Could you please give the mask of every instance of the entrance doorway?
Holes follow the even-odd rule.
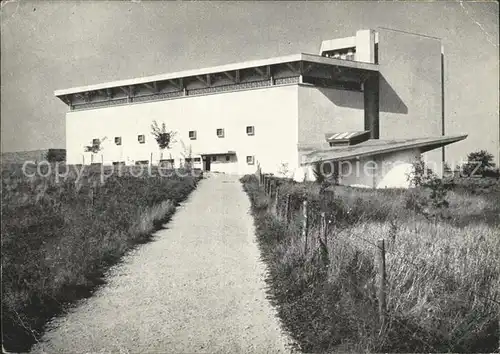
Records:
[[[210,171],[211,165],[211,156],[205,156],[207,155],[203,156],[203,167],[204,171]]]

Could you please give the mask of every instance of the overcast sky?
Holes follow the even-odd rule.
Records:
[[[448,134],[469,133],[469,138],[448,148],[448,157],[457,160],[473,150],[486,149],[498,156],[499,124],[498,2],[492,2],[262,2],[211,2],[81,1],[2,1],[1,20],[1,151],[13,151],[65,147],[65,113],[68,108],[53,95],[53,90],[104,82],[303,52],[317,54],[321,40],[354,35],[356,30],[380,26],[440,37],[445,48],[446,128]]]

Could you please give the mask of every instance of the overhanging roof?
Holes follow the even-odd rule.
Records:
[[[111,88],[130,86],[183,78],[238,70],[262,67],[265,66],[298,62],[307,62],[315,64],[321,64],[368,71],[378,72],[378,65],[369,63],[338,59],[324,57],[317,55],[300,53],[292,55],[230,64],[200,69],[189,70],[144,77],[124,80],[115,81],[92,85],[56,90],[54,93],[57,97],[79,93],[89,92]]]
[[[342,161],[396,152],[413,149],[418,149],[422,152],[428,151],[465,139],[468,135],[457,135],[455,136],[447,136],[420,138],[396,139],[387,140],[377,139],[371,139],[356,145],[326,149],[321,149],[317,150],[313,148],[299,147],[299,151],[303,154],[303,159],[301,165],[308,165],[324,161]]]

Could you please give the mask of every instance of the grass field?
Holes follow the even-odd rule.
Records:
[[[272,199],[265,195],[255,176],[246,176],[241,180],[250,197],[262,255],[270,270],[268,280],[271,298],[277,307],[280,318],[301,349],[306,352],[346,351],[363,352],[494,352],[499,346],[500,284],[500,185],[497,179],[487,182],[456,180],[446,197],[450,206],[435,216],[415,207],[428,197],[430,192],[423,188],[411,190],[368,190],[337,186],[328,188],[320,195],[320,186],[313,183],[298,184],[286,182],[279,187],[278,211],[282,211],[282,200],[288,195],[292,195],[291,222],[287,223],[276,214]],[[379,319],[375,254],[378,239],[386,239],[387,305],[388,319],[382,329]],[[310,226],[307,250],[301,232],[300,201],[308,199]],[[320,211],[325,211],[329,222],[325,247],[319,242],[318,217]]]
[[[100,167],[87,168],[80,175],[76,166],[65,167],[69,173],[65,178],[56,177],[54,170],[49,176],[49,165],[38,170],[48,177],[39,177],[34,166],[27,172],[34,177],[25,177],[19,165],[2,165],[2,311],[3,343],[8,351],[27,351],[40,336],[46,321],[59,313],[76,300],[90,295],[97,285],[103,282],[103,272],[122,257],[131,248],[150,239],[152,232],[169,219],[178,203],[186,198],[196,186],[199,177],[179,170],[184,176],[172,173],[165,177],[160,177],[157,169],[155,176],[135,170],[125,169],[120,177],[117,172],[111,176],[111,169],[106,170],[107,179],[102,184]]]

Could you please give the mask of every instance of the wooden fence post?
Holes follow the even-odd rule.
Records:
[[[281,220],[281,214],[279,206],[279,190],[278,185],[276,185],[275,196],[275,212],[279,220],[280,218]]]
[[[96,186],[96,182],[93,182],[90,192],[90,197],[92,205],[93,207],[95,203]]]
[[[378,269],[377,271],[379,279],[378,290],[379,313],[380,319],[380,330],[382,331],[385,325],[386,321],[386,279],[385,256],[385,243],[384,239],[379,239],[377,243],[377,265]]]
[[[308,252],[307,251],[308,241],[308,205],[307,200],[304,200],[303,203],[303,222],[302,233],[302,237],[305,243],[304,246],[304,253]]]
[[[320,238],[323,242],[326,248],[327,242],[327,234],[326,213],[322,211],[320,215],[321,219],[320,223],[321,227]]]
[[[290,222],[290,217],[291,217],[290,213],[291,205],[291,196],[292,195],[288,194],[286,200],[285,217],[287,224]]]

